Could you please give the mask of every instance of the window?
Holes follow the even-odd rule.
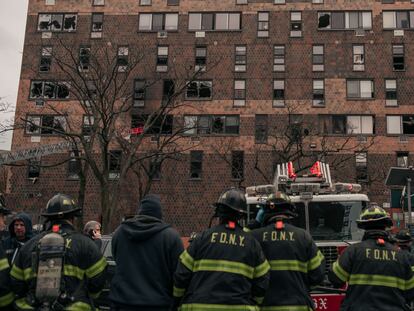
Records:
[[[234,106],[245,106],[246,94],[246,81],[244,80],[235,80],[234,83]]]
[[[136,107],[143,107],[145,104],[146,83],[146,81],[145,80],[137,79],[135,80],[134,81],[134,85],[133,102],[133,106]]]
[[[234,179],[243,179],[244,177],[244,151],[232,151],[232,169],[231,171],[233,180]]]
[[[93,5],[96,6],[104,6],[105,4],[105,0],[93,0]]]
[[[193,115],[191,116],[184,116],[184,126],[186,130],[184,134],[191,135],[218,135],[222,134],[229,135],[239,135],[239,115]]]
[[[286,0],[274,0],[274,4],[285,4],[286,2]]]
[[[365,116],[360,115],[356,116],[348,116],[346,117],[347,125],[346,123],[347,130],[347,134],[360,135],[364,135],[373,134],[374,132],[374,123],[373,116]]]
[[[350,99],[372,99],[374,96],[374,82],[371,80],[347,80],[347,97]]]
[[[135,129],[136,130],[135,134],[142,134],[145,126],[148,127],[144,134],[155,135],[171,135],[173,130],[173,115],[165,115],[161,114],[157,116],[152,116],[153,119],[148,121],[150,115],[146,114],[141,114],[137,115],[133,114],[131,117],[131,127],[133,134]]]
[[[248,4],[248,0],[236,0],[236,4]]]
[[[291,12],[290,15],[290,37],[301,37],[302,35],[302,13],[300,12]]]
[[[340,115],[319,115],[320,127],[320,132],[324,134],[343,135],[347,134],[350,135],[369,135],[374,134],[374,117],[366,115],[354,115],[350,116]]]
[[[85,115],[83,116],[82,131],[82,136],[86,137],[90,137],[92,133],[93,129],[94,121],[94,116],[90,115]]]
[[[151,5],[152,4],[152,0],[139,0],[139,4],[143,6],[146,5]]]
[[[312,0],[312,3],[315,4],[323,4],[324,2],[324,0]]]
[[[162,104],[164,105],[169,104],[173,97],[175,93],[175,84],[173,80],[169,79],[163,81],[163,85]]]
[[[414,115],[404,115],[400,116],[394,115],[392,116],[387,116],[387,134],[395,135],[396,134],[414,134]]]
[[[203,151],[191,151],[190,154],[190,178],[193,179],[201,179],[202,175],[202,167],[203,155]]]
[[[408,167],[408,163],[409,153],[407,152],[398,152],[396,153],[397,161],[397,166],[400,167],[406,168]]]
[[[238,72],[244,72],[246,71],[247,59],[247,50],[246,46],[235,46],[235,71]]]
[[[55,5],[55,0],[45,0],[45,5]]]
[[[39,14],[38,21],[38,31],[47,32],[51,31],[52,32],[72,32],[76,31],[77,25],[77,14],[65,13],[67,14]]]
[[[81,158],[80,160],[81,155],[79,151],[74,151],[70,152],[70,158],[68,162],[68,173],[67,177],[70,179],[79,179],[79,175],[81,172]]]
[[[27,177],[30,178],[39,178],[40,174],[40,168],[41,162],[39,158],[37,159],[29,159],[28,162],[28,173]]]
[[[187,84],[186,95],[186,99],[198,100],[207,99],[211,99],[212,97],[212,81],[192,81]]]
[[[178,29],[178,13],[153,13],[155,14],[147,13],[140,13],[139,16],[139,31],[174,31]]]
[[[285,81],[283,80],[274,80],[273,83],[273,107],[284,107],[285,103]]]
[[[356,169],[356,178],[358,183],[361,183],[369,181],[368,180],[367,158],[367,153],[365,152],[357,152],[359,153],[355,153]]]
[[[124,46],[122,47],[118,47],[117,56],[117,61],[118,71],[122,72],[127,70],[128,64],[128,57],[129,51],[128,47]]]
[[[26,120],[26,134],[33,135],[58,135],[63,133],[66,129],[66,120],[65,116],[47,115],[42,115],[40,116],[28,116]]]
[[[240,13],[189,13],[189,31],[221,30],[220,31],[224,30],[226,31],[231,30],[241,30],[241,22]]]
[[[206,71],[207,55],[207,47],[203,46],[196,46],[195,53],[195,71],[198,72],[202,72]]]
[[[316,107],[324,107],[325,105],[324,86],[324,80],[322,79],[314,79],[313,82],[313,106]]]
[[[318,29],[322,30],[323,29],[347,30],[358,29],[372,29],[372,11],[352,11],[348,12],[338,11],[334,11],[332,12],[318,12]]]
[[[283,45],[274,45],[273,50],[274,57],[273,62],[273,71],[278,72],[284,72],[285,70],[285,46]]]
[[[397,98],[397,80],[395,79],[386,79],[385,82],[385,92],[386,106],[396,106],[398,105]]]
[[[179,0],[167,0],[167,5],[174,6],[179,5]]]
[[[262,114],[256,114],[255,119],[255,143],[259,144],[263,143],[267,143],[268,135],[268,115]]]
[[[168,69],[168,46],[158,46],[157,50],[157,54],[156,71],[159,72],[166,72]]]
[[[257,36],[260,37],[268,37],[269,35],[269,12],[258,12],[258,25]]]
[[[404,58],[404,45],[394,45],[392,46],[393,58],[393,70],[398,71],[404,70],[405,69]]]
[[[324,45],[313,45],[312,50],[312,65],[313,63],[312,70],[315,71],[324,71]]]
[[[113,150],[109,151],[109,158],[108,156],[109,164],[108,162],[109,170],[109,178],[112,179],[117,179],[120,177],[121,163],[122,151],[120,150]]]
[[[91,47],[80,47],[79,54],[79,67],[80,71],[88,71],[90,66]]]
[[[353,45],[353,70],[356,71],[364,71],[365,69],[365,52],[364,45]]]
[[[52,54],[53,48],[50,46],[42,46],[41,51],[41,55],[39,69],[40,72],[49,72],[50,70],[51,63],[52,59]]]
[[[383,20],[383,29],[405,29],[414,28],[414,11],[384,11],[382,12]]]
[[[98,94],[97,89],[96,82],[92,80],[88,80],[87,82],[86,80],[86,86],[88,94],[87,95],[89,99],[96,99]]]
[[[91,37],[94,38],[100,38],[102,37],[103,25],[103,13],[94,13],[92,14],[91,31]]]
[[[29,99],[37,99],[41,98],[46,99],[65,99],[69,98],[69,88],[67,82],[40,81],[31,81],[30,94]]]

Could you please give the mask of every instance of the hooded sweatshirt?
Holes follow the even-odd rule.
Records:
[[[135,310],[167,310],[173,304],[173,274],[176,268],[179,256],[183,250],[183,245],[179,235],[173,228],[158,218],[142,214],[123,222],[114,234],[112,241],[112,251],[116,264],[116,270],[112,282],[109,298],[118,308]],[[160,204],[155,201],[155,205]]]
[[[10,236],[3,241],[3,247],[4,249],[10,264],[12,264],[14,259],[17,254],[16,250],[20,249],[21,246],[33,237],[32,222],[28,214],[23,212],[16,215],[13,219],[9,225],[9,232]],[[18,220],[24,221],[25,229],[25,238],[22,240],[17,240],[16,235],[14,231],[14,223]]]

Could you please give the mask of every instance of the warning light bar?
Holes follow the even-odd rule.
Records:
[[[360,184],[342,183],[335,183],[333,186],[333,187],[337,193],[358,193],[360,192],[362,188]]]
[[[268,185],[262,185],[256,186],[246,187],[246,193],[248,196],[269,195],[273,193],[276,193],[276,188],[274,185],[270,184]]]

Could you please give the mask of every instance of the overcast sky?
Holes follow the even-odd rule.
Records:
[[[4,0],[0,0],[0,71],[0,93],[1,101],[9,103],[15,106],[17,97],[18,85],[20,75],[24,36],[26,24],[27,9],[28,5],[28,0],[14,0],[10,1]],[[5,149],[10,149],[11,134],[0,137],[0,150]],[[7,114],[0,112],[0,123],[13,117],[13,113]]]

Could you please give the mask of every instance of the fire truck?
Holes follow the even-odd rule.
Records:
[[[369,200],[367,195],[359,193],[362,189],[359,184],[332,182],[329,165],[318,161],[310,169],[308,174],[297,175],[291,162],[278,165],[274,177],[273,184],[246,187],[246,195],[250,217],[254,217],[260,207],[266,203],[266,196],[277,191],[282,191],[289,195],[298,210],[298,217],[292,221],[293,224],[306,230],[310,233],[326,259],[326,275],[338,257],[348,245],[360,241],[363,235],[363,230],[359,229],[356,222],[360,214],[361,210],[369,206]],[[324,283],[319,287],[312,290],[312,297],[317,311],[338,311],[345,294],[344,289],[333,289],[326,276]]]

